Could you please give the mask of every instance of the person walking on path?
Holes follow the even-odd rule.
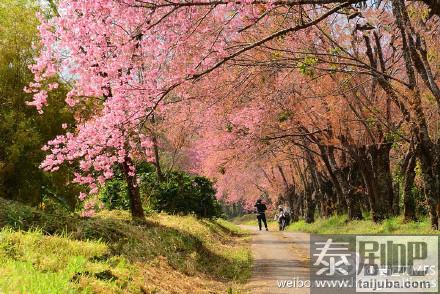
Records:
[[[282,205],[280,205],[278,209],[278,211],[276,215],[275,214],[275,219],[279,224],[279,230],[282,231],[285,229],[286,225],[287,217],[286,218],[286,213]]]
[[[260,232],[262,229],[262,222],[263,222],[267,232],[268,230],[265,212],[267,209],[266,205],[264,203],[263,204],[261,199],[258,199],[255,205],[256,209],[257,216],[259,228]]]

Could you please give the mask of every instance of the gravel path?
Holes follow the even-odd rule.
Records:
[[[241,225],[242,228],[250,231],[252,235],[251,248],[254,260],[252,278],[244,289],[249,293],[265,294],[280,293],[310,294],[309,289],[287,288],[281,290],[278,286],[278,281],[287,280],[291,280],[295,277],[309,279],[309,254],[309,234],[300,233],[258,230],[257,226],[247,226]]]

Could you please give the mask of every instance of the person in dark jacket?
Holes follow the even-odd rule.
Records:
[[[262,229],[262,222],[263,222],[267,232],[268,230],[267,223],[266,219],[265,212],[267,209],[266,205],[264,203],[263,204],[261,199],[257,200],[256,204],[255,204],[258,222],[260,232]]]

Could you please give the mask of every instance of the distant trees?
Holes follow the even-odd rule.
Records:
[[[204,93],[214,92],[213,101],[229,93],[241,93],[221,102],[227,107],[216,110],[215,115],[226,118],[211,128],[221,140],[223,148],[217,144],[208,158],[212,160],[227,146],[231,148],[216,160],[222,168],[219,178],[228,177],[247,164],[238,183],[248,186],[243,198],[258,195],[258,189],[264,188],[294,209],[294,214],[311,222],[315,213],[326,216],[336,213],[347,213],[350,220],[362,218],[366,212],[377,222],[399,213],[399,207],[402,202],[407,220],[415,219],[416,210],[425,205],[419,200],[416,206],[414,197],[420,197],[419,191],[424,191],[431,218],[432,227],[437,229],[438,205],[437,145],[430,136],[438,133],[437,89],[438,85],[439,60],[437,51],[439,22],[438,17],[431,15],[425,6],[407,1],[382,1],[379,6],[343,8],[343,16],[324,21],[312,29],[305,29],[235,58],[227,74],[220,72],[222,88],[220,92],[207,84]],[[304,23],[317,13],[311,8],[308,13],[301,11]],[[253,183],[247,184],[247,172],[255,176]],[[235,186],[224,185],[231,195],[236,192]],[[226,125],[230,121],[227,131],[220,124]],[[204,162],[208,166],[216,166],[211,162]],[[235,160],[246,162],[238,165]],[[255,111],[257,105],[261,111]],[[293,199],[299,199],[298,205]]]
[[[21,0],[5,0],[0,3],[0,143],[0,197],[22,201],[34,205],[40,204],[46,196],[72,210],[75,205],[77,192],[74,187],[66,187],[70,173],[67,169],[63,169],[58,175],[45,174],[39,167],[46,153],[41,149],[47,141],[63,131],[62,123],[73,124],[73,114],[67,111],[63,102],[67,89],[62,85],[53,91],[48,98],[48,108],[44,115],[39,115],[36,110],[26,105],[26,101],[30,100],[32,95],[23,90],[33,79],[33,75],[29,68],[33,61],[34,56],[38,53],[38,34],[37,29],[38,21],[36,15],[38,5],[37,1]]]

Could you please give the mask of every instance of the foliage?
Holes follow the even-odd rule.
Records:
[[[200,217],[210,218],[221,216],[222,212],[221,205],[216,199],[216,192],[211,181],[204,177],[190,174],[180,171],[172,171],[165,173],[163,181],[159,181],[155,170],[152,164],[144,163],[137,164],[137,173],[140,181],[139,186],[144,201],[144,208],[167,212],[173,214],[194,214]],[[108,209],[129,209],[129,202],[127,185],[120,172],[116,169],[115,174],[115,178],[107,182],[100,190],[99,197]]]
[[[120,178],[116,178],[109,181],[107,181],[100,191],[99,197],[102,201],[107,209],[118,209],[129,210],[129,201],[128,190],[127,184],[125,180]]]
[[[36,13],[38,9],[37,3],[30,0],[4,0],[0,4],[0,66],[0,197],[19,200],[35,205],[43,201],[45,197],[56,193],[59,200],[72,209],[75,204],[75,188],[66,186],[66,180],[69,176],[69,170],[63,169],[56,175],[49,175],[42,172],[39,166],[44,157],[44,153],[41,149],[48,140],[63,131],[61,124],[73,121],[72,114],[67,112],[63,101],[67,91],[62,85],[48,96],[48,110],[42,117],[33,108],[26,106],[25,102],[31,99],[32,95],[24,92],[23,88],[33,80],[33,75],[28,67],[37,51],[34,45],[38,42],[38,38]]]
[[[306,56],[303,61],[299,62],[297,66],[298,66],[300,73],[307,76],[313,77],[315,74],[314,66],[316,66],[318,62],[318,60],[316,57],[310,56]]]
[[[280,122],[284,122],[288,120],[290,119],[288,118],[291,118],[293,114],[291,112],[287,111],[283,111],[278,114],[278,121]]]
[[[157,181],[155,174],[153,173],[141,175],[141,181],[143,188],[146,192],[151,203],[154,208],[159,211],[163,211],[174,214],[178,213],[183,214],[194,214],[201,217],[217,217],[221,215],[221,207],[215,196],[216,192],[211,181],[204,177],[190,175],[184,172],[176,171],[166,173],[165,180],[161,182]]]

